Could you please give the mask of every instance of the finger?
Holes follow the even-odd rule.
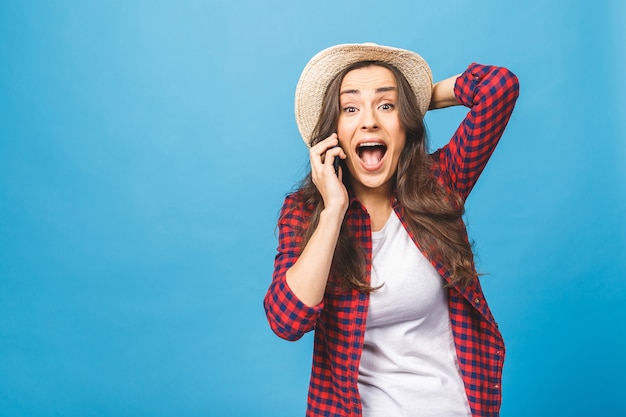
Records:
[[[339,147],[340,151],[339,156],[341,159],[347,159],[347,155],[343,149],[344,148]]]
[[[312,152],[311,158],[311,170],[313,182],[320,187],[321,185],[329,180],[333,182],[337,181],[337,171],[335,168],[335,159],[339,157],[342,152],[341,148],[336,146],[326,150],[323,154],[318,157],[316,152]]]
[[[331,149],[336,148],[338,144],[338,140],[335,133],[328,138],[318,144],[310,149],[310,161],[312,169],[322,169],[324,164],[327,159],[326,157]]]
[[[337,158],[341,158],[341,155],[343,152],[341,148],[337,146],[336,146],[327,150],[325,154],[323,155],[324,159],[323,162],[324,166],[331,166],[335,171],[335,159]]]
[[[321,155],[327,151],[330,148],[337,145],[338,143],[337,135],[334,133],[318,143],[310,149],[311,154],[316,154]]]

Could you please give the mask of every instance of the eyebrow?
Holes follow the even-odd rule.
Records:
[[[398,89],[397,88],[393,86],[388,86],[390,87],[381,87],[376,89],[374,93],[378,94],[391,91],[395,91]],[[348,89],[340,91],[340,95],[349,94],[360,94],[360,90],[354,89]]]

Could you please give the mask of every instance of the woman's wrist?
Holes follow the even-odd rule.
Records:
[[[340,227],[343,221],[345,214],[347,208],[337,207],[325,207],[320,213],[320,218],[319,223],[326,223],[330,226],[334,225]]]
[[[433,110],[458,105],[460,104],[454,93],[454,89],[455,83],[460,74],[445,79],[438,82],[433,85],[431,100],[429,110]]]

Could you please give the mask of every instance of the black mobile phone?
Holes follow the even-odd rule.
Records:
[[[333,164],[336,175],[338,176],[338,172],[340,163],[340,159],[339,156],[335,156],[334,159]],[[332,148],[336,148],[340,146],[339,145],[336,145]]]

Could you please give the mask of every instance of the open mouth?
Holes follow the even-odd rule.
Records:
[[[387,150],[387,146],[381,143],[375,142],[367,142],[359,144],[356,150],[359,158],[366,167],[373,167],[379,164],[385,154]]]

